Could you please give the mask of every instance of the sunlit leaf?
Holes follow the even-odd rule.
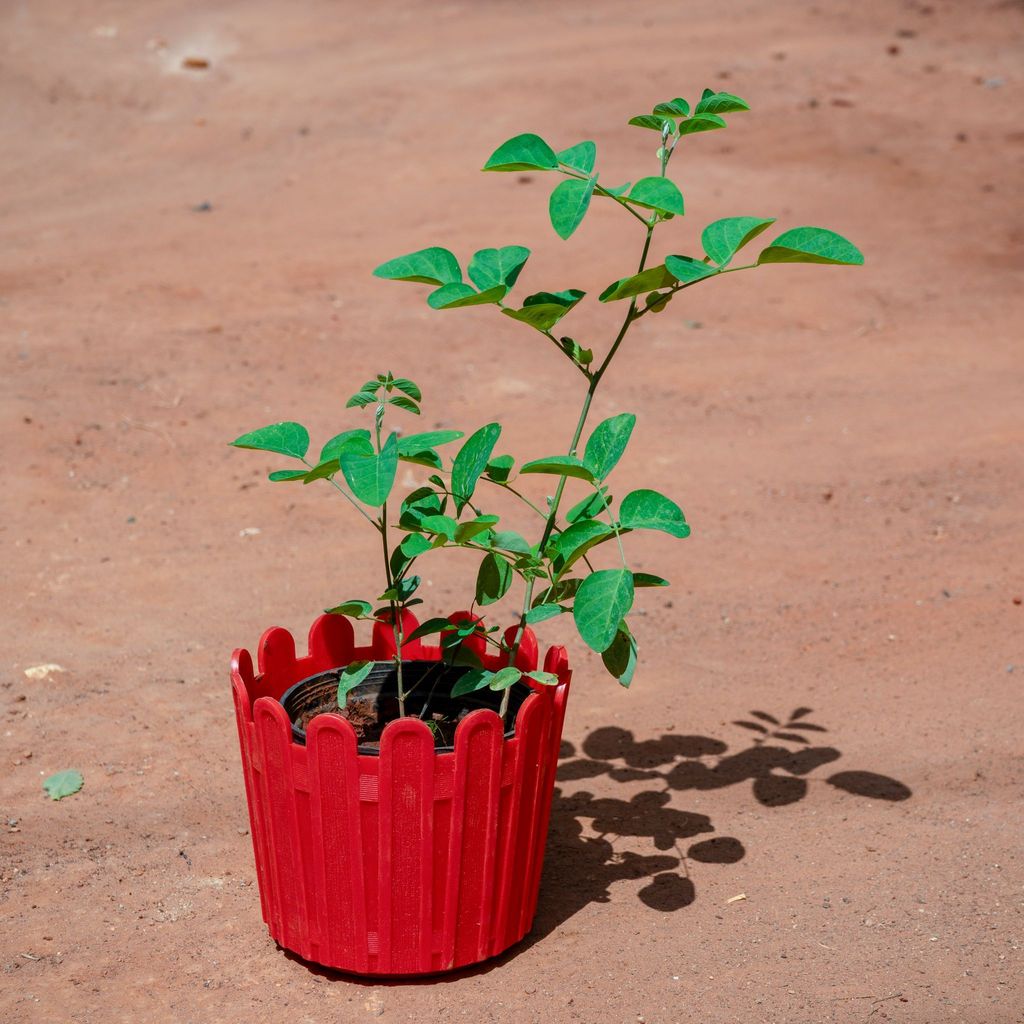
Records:
[[[386,279],[408,281],[439,285],[443,285],[462,281],[462,273],[457,259],[449,250],[439,247],[431,247],[386,261],[373,271],[374,276]]]
[[[758,264],[781,263],[807,263],[845,265],[862,265],[865,259],[859,249],[841,235],[826,229],[814,227],[798,227],[785,232],[773,241],[758,257]]]
[[[303,425],[293,422],[281,422],[264,427],[242,435],[230,443],[233,446],[246,449],[261,450],[303,459],[307,453],[310,441],[308,432]]]
[[[525,170],[554,170],[558,168],[558,159],[555,153],[543,139],[533,133],[527,133],[509,139],[496,149],[485,163],[483,170],[507,172]]]
[[[585,141],[555,154],[561,164],[588,176],[592,173],[596,160],[596,144],[592,141]]]

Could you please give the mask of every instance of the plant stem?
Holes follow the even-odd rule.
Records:
[[[634,296],[612,345],[598,369],[592,375],[568,452],[569,456],[575,456],[591,407],[596,392],[605,373],[622,343],[636,315],[637,300]],[[536,580],[531,579],[527,584],[525,596],[515,639],[509,655],[509,664],[514,666],[522,641],[526,626],[526,616],[530,609]],[[551,505],[538,550],[543,551],[554,528],[567,479],[563,475],[559,480]],[[645,239],[636,274],[641,273],[645,268],[656,220],[649,221],[643,219],[646,227]],[[503,694],[499,714],[503,721],[507,714],[510,697],[510,689],[506,689]]]
[[[393,599],[389,599],[392,629],[395,641],[395,660],[397,672],[397,682],[399,713],[400,717],[405,717],[405,694],[403,684],[402,648],[403,644],[402,621],[400,610],[400,603]],[[380,525],[386,578],[388,590],[392,590],[395,584],[391,569],[389,555],[387,517],[387,501],[382,505],[382,514]]]

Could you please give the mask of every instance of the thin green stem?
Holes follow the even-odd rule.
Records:
[[[619,349],[635,317],[637,300],[634,296],[611,348],[598,368],[592,375],[574,433],[568,454],[572,456],[576,454],[595,394],[604,375]],[[527,585],[515,639],[509,654],[509,664],[514,665],[526,629],[526,617],[531,607],[536,580],[531,579]],[[543,552],[557,521],[558,512],[568,477],[562,476],[559,480],[545,524],[538,550]],[[646,227],[646,235],[636,274],[641,273],[645,269],[656,220],[649,222],[641,217]],[[511,693],[507,689],[503,695],[499,713],[503,721],[507,713]]]

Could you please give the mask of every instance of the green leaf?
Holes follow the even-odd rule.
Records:
[[[560,680],[556,674],[543,671],[529,671],[522,673],[522,675],[542,685],[547,685],[552,686],[558,684]]]
[[[244,434],[229,444],[241,448],[266,451],[303,459],[307,453],[310,441],[308,432],[303,425],[293,422],[281,422]]]
[[[395,395],[387,399],[387,403],[419,416],[420,412],[418,405],[411,399],[404,395]]]
[[[634,588],[666,587],[670,585],[668,581],[661,577],[653,574],[638,572],[634,572]]]
[[[373,451],[369,430],[363,428],[343,432],[330,439],[321,450],[318,463],[322,463],[339,457],[342,451],[350,449],[367,453]]]
[[[865,259],[859,249],[841,235],[826,229],[814,227],[798,227],[785,232],[773,241],[758,257],[758,264],[781,263],[808,263],[842,265],[862,265]]]
[[[600,301],[606,302],[619,300],[673,285],[676,281],[675,277],[667,271],[665,265],[660,265],[646,270],[638,274],[617,281],[604,290],[599,297]]]
[[[502,455],[491,459],[485,468],[484,475],[491,480],[499,483],[503,483],[507,482],[514,464],[514,458],[510,455]]]
[[[701,239],[704,250],[708,257],[721,267],[725,267],[737,252],[775,222],[775,218],[739,217],[729,217],[712,222],[703,230]]]
[[[629,189],[632,183],[633,182],[627,182],[621,186],[616,187],[604,186],[600,187],[602,192],[607,193],[613,197],[618,198],[624,195]]]
[[[558,616],[567,611],[567,609],[556,603],[546,603],[534,607],[529,610],[526,615],[526,623],[529,625],[534,625]]]
[[[548,474],[578,478],[591,482],[595,481],[592,473],[577,456],[554,456],[538,459],[524,464],[520,469],[520,474]]]
[[[593,493],[571,508],[566,514],[566,519],[571,523],[586,518],[594,518],[605,510],[605,502],[611,505],[611,498],[607,496],[608,487],[601,487],[598,492]]]
[[[399,525],[405,530],[419,529],[422,518],[428,515],[441,513],[443,509],[443,499],[429,487],[421,487],[411,493],[402,501],[399,521]]]
[[[469,437],[455,457],[452,468],[451,490],[455,497],[459,512],[473,495],[478,480],[490,460],[493,450],[501,431],[500,424],[490,423],[480,428]]]
[[[441,285],[459,282],[463,279],[459,262],[451,251],[440,247],[430,247],[388,261],[377,267],[373,272],[374,276],[386,279]]]
[[[485,163],[483,170],[507,172],[525,170],[554,170],[558,168],[558,159],[555,153],[543,139],[534,134],[527,133],[509,139],[496,149]]]
[[[684,214],[684,199],[678,187],[669,179],[658,176],[644,177],[635,183],[627,198],[630,203],[655,210],[660,213],[670,213],[680,215]]]
[[[50,776],[43,781],[42,786],[51,799],[56,801],[79,792],[84,784],[84,778],[81,772],[71,769],[58,772]]]
[[[457,697],[471,693],[488,686],[495,673],[481,668],[475,668],[469,670],[456,681],[451,691],[451,697]]]
[[[613,529],[605,523],[594,519],[581,519],[571,525],[556,537],[554,545],[559,557],[558,574],[563,575],[577,561],[592,548],[615,536]]]
[[[373,393],[362,390],[350,396],[346,403],[346,408],[365,407],[376,403],[377,399]]]
[[[494,531],[490,541],[491,546],[499,550],[522,554],[529,554],[531,550],[529,543],[521,535],[514,531],[507,530],[505,531]]]
[[[271,472],[267,478],[272,482],[294,481],[306,478],[307,471],[303,470],[281,470]]]
[[[411,380],[404,378],[393,378],[392,383],[393,387],[401,391],[408,396],[418,402],[422,400],[422,394],[420,388]]]
[[[433,545],[430,540],[420,534],[408,534],[400,543],[398,548],[408,561],[422,554],[431,549]]]
[[[637,662],[637,646],[636,641],[624,620],[620,625],[610,646],[602,654],[602,660],[609,673],[619,681],[622,686],[628,687],[633,678]]]
[[[531,607],[536,607],[542,604],[555,603],[574,599],[582,580],[578,578],[570,578],[568,579],[561,579],[535,597]]]
[[[379,601],[402,602],[410,606],[414,604],[422,603],[419,599],[412,601],[408,600],[418,588],[422,580],[421,576],[412,576],[395,581],[394,585],[378,597]],[[379,617],[379,613],[390,612],[390,608],[377,610],[374,614]]]
[[[494,691],[501,691],[507,689],[520,680],[523,674],[521,670],[512,666],[508,666],[495,672],[488,684],[489,688]]]
[[[425,515],[420,520],[419,526],[426,532],[442,535],[453,542],[459,525],[455,518],[445,515]]]
[[[482,292],[502,285],[506,290],[513,287],[530,255],[530,250],[524,246],[513,245],[500,248],[483,249],[475,253],[468,267],[468,275],[473,282]]]
[[[602,421],[594,430],[587,443],[584,456],[584,462],[596,479],[604,480],[619,461],[627,445],[636,421],[635,414],[621,414]]]
[[[479,569],[476,584],[476,602],[482,606],[494,603],[502,598],[510,588],[513,577],[513,570],[505,559],[492,553],[488,553],[484,556]]]
[[[495,515],[483,515],[469,521],[459,523],[454,538],[455,542],[460,544],[475,537],[484,532],[489,530],[499,521],[499,517]]]
[[[700,113],[679,123],[678,130],[681,137],[687,135],[726,127],[726,122],[720,117],[712,113]]]
[[[565,291],[552,293],[546,292],[537,293],[526,298],[521,310],[503,309],[505,315],[526,323],[541,331],[548,331],[577,304],[586,295],[582,290],[570,289]]]
[[[690,112],[690,107],[688,102],[682,98],[678,97],[672,100],[657,104],[653,111],[654,115],[661,115],[671,117],[686,117]]]
[[[596,181],[596,176],[589,178],[585,181],[573,178],[562,181],[552,192],[549,203],[549,215],[553,228],[561,238],[567,239],[572,235],[584,218],[590,203]]]
[[[714,275],[719,272],[718,268],[710,266],[702,261],[685,256],[669,255],[665,262],[666,269],[676,280],[684,284],[688,284]]]
[[[663,131],[663,127],[666,122],[670,125],[670,131],[674,131],[675,127],[675,123],[672,119],[650,114],[645,114],[632,117],[628,122],[629,125],[640,127],[653,130],[661,134]]]
[[[442,469],[443,465],[442,459],[438,453],[431,449],[423,449],[423,450],[406,454],[399,453],[399,459],[409,463],[425,466],[436,469]]]
[[[599,653],[604,652],[613,642],[620,623],[632,606],[634,593],[632,574],[628,569],[598,570],[583,580],[576,595],[573,610],[574,619],[580,636],[589,647]]]
[[[372,610],[372,605],[368,602],[361,600],[350,600],[331,608],[325,610],[327,614],[334,614],[353,617],[369,616]]]
[[[307,484],[319,479],[327,478],[333,476],[339,469],[340,464],[338,459],[331,459],[322,462],[304,475],[304,483]]]
[[[557,159],[561,164],[586,175],[591,175],[596,161],[596,144],[592,141],[584,141],[557,153]]]
[[[344,708],[347,702],[347,697],[350,692],[366,679],[374,667],[374,661],[363,660],[353,662],[344,667],[339,677],[339,683],[337,691],[337,703],[339,708]]]
[[[507,288],[500,285],[478,293],[472,286],[462,283],[451,283],[443,286],[430,294],[427,300],[432,309],[450,309],[485,304],[491,304],[499,302],[507,292]]]
[[[464,436],[463,432],[455,430],[440,430],[402,436],[398,437],[398,452],[400,457],[427,450],[459,439]]]
[[[735,95],[724,92],[715,92],[709,89],[705,89],[702,96],[695,109],[695,114],[718,114],[745,111],[749,110],[749,105],[743,100]]]
[[[455,629],[454,625],[444,618],[430,618],[422,623],[413,631],[404,638],[406,642],[422,638],[422,637],[450,631]]]
[[[346,449],[339,456],[341,470],[350,488],[357,499],[370,506],[379,507],[386,501],[393,487],[398,464],[397,435],[392,433],[384,444],[380,454],[373,452],[368,453]]]
[[[627,494],[620,505],[619,516],[622,527],[633,529],[656,529],[679,538],[689,537],[691,531],[679,506],[655,490],[637,490]]]

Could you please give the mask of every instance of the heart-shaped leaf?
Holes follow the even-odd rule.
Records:
[[[483,292],[503,285],[506,290],[513,287],[530,255],[530,250],[524,246],[512,245],[499,248],[482,249],[475,253],[468,267],[468,275],[475,285]]]
[[[558,159],[555,153],[543,139],[533,133],[527,133],[509,139],[495,150],[484,165],[483,170],[507,172],[525,170],[554,170],[558,168]]]
[[[773,241],[758,257],[758,264],[781,263],[807,263],[845,265],[862,265],[865,259],[859,249],[841,235],[826,229],[815,227],[798,227],[785,232]]]
[[[705,252],[709,258],[721,267],[725,267],[737,252],[775,222],[775,218],[732,217],[715,221],[708,225],[702,233],[702,244]]]
[[[439,247],[431,247],[386,261],[373,271],[374,276],[386,279],[408,281],[439,285],[443,285],[462,281],[462,273],[457,259],[449,250]]]
[[[586,175],[591,175],[596,161],[596,144],[592,141],[585,141],[557,153],[557,159],[563,165]]]
[[[236,447],[255,450],[261,450],[303,459],[308,451],[310,440],[308,432],[303,425],[293,422],[282,422],[267,426],[245,434],[229,443]]]
[[[374,452],[354,451],[350,448],[342,451],[339,457],[340,468],[350,488],[357,499],[366,504],[375,507],[382,506],[389,496],[394,483],[398,462],[397,434],[392,433],[384,444],[379,455]]]
[[[630,203],[655,210],[660,213],[669,213],[679,215],[684,214],[684,199],[678,187],[669,179],[657,176],[641,178],[634,185],[629,194],[628,199]]]
[[[549,215],[553,228],[561,238],[568,239],[580,224],[588,209],[596,181],[596,176],[589,178],[585,181],[573,178],[561,182],[552,192],[549,203]]]

